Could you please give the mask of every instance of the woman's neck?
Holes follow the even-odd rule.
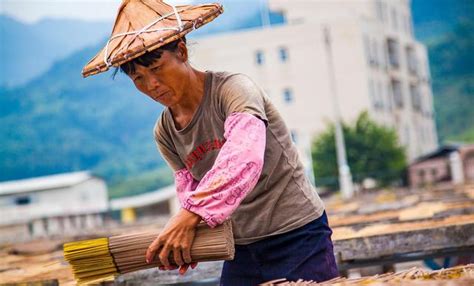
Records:
[[[179,103],[175,105],[170,107],[170,110],[176,123],[177,127],[182,128],[186,126],[193,117],[200,105],[204,96],[205,73],[191,68],[185,89],[183,94],[182,99]]]

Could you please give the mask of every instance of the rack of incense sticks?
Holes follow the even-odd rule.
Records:
[[[403,271],[395,273],[388,273],[371,276],[356,278],[351,278],[339,277],[334,279],[319,283],[312,281],[308,281],[300,280],[291,282],[284,279],[273,280],[259,285],[262,286],[305,286],[328,285],[379,285],[414,285],[418,286],[423,285],[473,285],[474,279],[474,264],[469,264],[441,270],[429,271],[416,267]]]
[[[71,266],[75,278],[79,284],[93,284],[108,280],[113,280],[117,275],[155,267],[162,266],[157,255],[151,263],[146,263],[145,258],[146,251],[150,244],[155,240],[159,233],[155,232],[129,234],[83,241],[73,242],[64,244],[64,256]],[[202,222],[197,226],[195,239],[191,248],[191,257],[194,262],[225,260],[232,260],[234,256],[234,244],[231,223],[228,221],[212,229]],[[169,258],[171,264],[174,264],[172,253]]]

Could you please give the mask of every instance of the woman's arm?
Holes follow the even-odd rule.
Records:
[[[262,171],[266,139],[266,132],[265,123],[260,119],[255,116],[248,113],[233,113],[225,121],[225,131],[224,136],[226,140],[217,157],[212,168],[206,174],[199,183],[194,191],[189,191],[184,194],[180,200],[183,208],[189,211],[197,214],[204,219],[209,226],[213,227],[224,222],[235,210],[248,193],[255,187]],[[186,186],[193,186],[188,182]]]
[[[175,266],[171,266],[168,259],[171,251],[172,252],[174,260],[179,267],[180,274],[184,274],[190,265],[193,269],[196,264],[189,264],[192,262],[190,254],[190,250],[195,236],[195,227],[201,220],[201,216],[180,208],[179,212],[170,219],[158,237],[149,246],[146,253],[146,259],[147,263],[152,263],[157,255],[163,265],[160,269],[167,270],[175,269]],[[168,164],[175,172],[175,183],[178,192],[178,196],[183,193],[187,192],[195,187],[196,183],[192,178],[191,174],[187,173],[184,165],[176,151],[169,136],[164,130],[162,125],[158,120],[154,130],[155,139],[158,148],[163,157]]]
[[[266,137],[266,131],[264,122],[255,116],[247,113],[234,113],[228,117],[225,123],[225,135],[226,141],[222,147],[213,165],[200,182],[195,181],[187,169],[180,169],[175,174],[175,179],[178,195],[183,208],[168,223],[162,232],[149,247],[146,254],[147,262],[151,263],[157,253],[164,266],[170,268],[168,257],[171,251],[176,262],[179,266],[191,263],[190,249],[195,236],[195,227],[202,218],[212,227],[222,223],[233,213],[243,199],[255,186],[260,176],[263,166]]]

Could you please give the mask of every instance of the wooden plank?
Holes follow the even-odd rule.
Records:
[[[442,227],[401,232],[365,237],[360,237],[333,241],[336,255],[342,261],[375,258],[413,252],[422,251],[461,247],[474,246],[474,223],[467,223],[469,224],[451,225]]]
[[[335,215],[329,217],[329,223],[332,228],[341,226],[360,227],[371,225],[375,223],[397,223],[402,222],[403,214],[404,209],[399,211],[387,211],[366,215],[359,215],[355,214],[350,216],[345,216]],[[412,222],[419,221],[423,221],[432,219],[436,220],[458,215],[469,215],[474,214],[474,200],[473,202],[453,203],[446,204],[444,209],[437,210],[432,212],[431,216],[414,217],[408,220]]]
[[[357,268],[367,267],[372,266],[389,265],[393,265],[397,263],[407,262],[412,261],[419,261],[427,259],[437,258],[454,257],[463,256],[467,253],[474,253],[474,246],[469,247],[464,247],[449,249],[438,249],[430,251],[426,251],[414,252],[402,254],[397,254],[390,256],[380,257],[373,259],[365,259],[345,261],[337,261],[338,265],[338,270],[343,273],[350,269]]]
[[[56,279],[52,280],[46,280],[40,281],[26,282],[10,283],[0,284],[2,286],[58,286],[59,284],[58,280]]]

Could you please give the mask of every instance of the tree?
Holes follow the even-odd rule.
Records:
[[[355,124],[351,125],[343,124],[343,130],[347,154],[347,158],[352,174],[354,182],[359,183],[366,178],[372,178],[378,181],[379,184],[386,185],[400,179],[406,166],[406,160],[405,151],[403,147],[399,145],[396,132],[393,130],[378,124],[370,119],[367,112],[363,112],[359,116]],[[338,187],[338,170],[334,136],[335,130],[334,126],[330,125],[324,132],[317,137],[313,143],[312,150],[313,166],[315,177],[316,185],[334,188]]]

